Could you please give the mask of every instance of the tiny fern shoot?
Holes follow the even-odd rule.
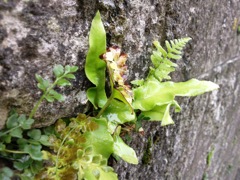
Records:
[[[78,70],[78,67],[76,66],[68,66],[70,65],[65,66],[65,68],[61,65],[57,65],[53,68],[53,72],[55,76],[55,80],[52,84],[50,81],[51,80],[46,80],[41,76],[37,74],[35,76],[38,83],[37,85],[39,89],[43,92],[43,94],[37,103],[36,103],[29,116],[29,118],[32,118],[36,112],[39,106],[45,98],[48,102],[54,102],[55,100],[60,101],[64,101],[64,96],[54,90],[55,87],[57,86],[61,87],[66,86],[70,86],[71,84],[69,80],[71,79],[75,79],[75,76],[72,74]]]
[[[165,41],[165,44],[167,48],[167,50],[164,50],[164,49],[160,44],[158,41],[154,41],[153,43],[156,48],[156,50],[154,50],[151,56],[151,60],[153,64],[154,67],[150,67],[150,70],[148,78],[150,78],[149,79],[153,77],[160,81],[160,82],[165,79],[168,80],[172,79],[171,78],[169,75],[169,73],[173,72],[177,66],[177,64],[172,62],[171,59],[175,60],[179,60],[182,56],[182,51],[185,46],[187,42],[191,40],[191,38],[183,38],[181,39],[177,39],[169,41]]]

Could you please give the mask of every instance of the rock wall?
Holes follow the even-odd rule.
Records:
[[[97,10],[100,10],[107,33],[108,44],[116,44],[122,47],[124,51],[128,53],[129,79],[141,78],[145,76],[150,61],[149,56],[151,52],[152,42],[155,38],[163,42],[167,39],[189,36],[193,39],[186,48],[183,59],[179,63],[179,70],[173,74],[174,81],[183,81],[195,77],[212,81],[220,85],[220,90],[193,98],[181,98],[179,101],[183,111],[174,115],[175,125],[162,128],[158,123],[144,123],[145,135],[133,134],[131,145],[137,152],[140,161],[140,165],[130,165],[123,162],[112,162],[119,175],[119,179],[187,179],[239,179],[240,169],[240,112],[239,108],[240,96],[239,83],[240,79],[240,37],[237,33],[237,27],[240,21],[240,2],[236,0],[214,0],[210,1],[184,0],[180,1],[174,0],[85,0],[0,0],[0,127],[4,124],[10,109],[14,108],[20,113],[29,113],[34,103],[40,97],[40,93],[37,89],[34,74],[38,73],[46,77],[52,78],[51,69],[55,64],[70,65],[77,65],[80,69],[73,87],[58,90],[66,96],[66,103],[43,104],[34,118],[39,119],[37,126],[46,126],[55,122],[55,120],[61,117],[73,116],[80,112],[86,111],[88,107],[85,91],[90,85],[84,74],[84,62],[88,47],[88,34],[91,21]],[[212,152],[212,158],[208,158]]]

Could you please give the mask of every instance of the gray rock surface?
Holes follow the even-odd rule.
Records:
[[[220,90],[193,98],[184,98],[178,99],[182,108],[182,113],[174,114],[175,125],[160,128],[159,123],[144,123],[145,135],[133,134],[131,145],[136,151],[139,157],[140,165],[130,165],[124,162],[112,163],[119,175],[119,179],[152,179],[156,180],[167,179],[171,180],[180,179],[188,180],[197,179],[238,179],[240,172],[240,112],[239,108],[240,96],[239,82],[240,74],[240,37],[237,33],[237,27],[240,21],[240,2],[236,0],[214,0],[210,1],[184,0],[180,1],[174,0],[78,0],[28,0],[0,0],[0,127],[4,124],[10,109],[15,108],[20,113],[29,113],[34,104],[40,96],[40,91],[36,88],[35,73],[39,73],[45,77],[52,78],[51,69],[56,64],[69,65],[77,65],[80,69],[76,75],[77,79],[73,82],[74,86],[58,90],[66,96],[66,103],[43,104],[34,118],[39,119],[37,126],[44,126],[54,123],[56,119],[62,117],[73,116],[80,112],[84,112],[87,108],[85,90],[91,85],[87,80],[84,74],[84,62],[88,47],[88,34],[91,21],[97,10],[100,10],[107,33],[108,44],[118,44],[128,54],[129,80],[145,77],[150,60],[149,56],[151,52],[152,42],[155,38],[163,42],[167,39],[189,36],[193,39],[186,48],[183,59],[179,63],[178,71],[173,74],[173,80],[182,81],[195,77],[212,81],[220,85]],[[208,152],[213,152],[211,163],[207,163]]]

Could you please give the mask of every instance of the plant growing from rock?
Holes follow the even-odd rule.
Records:
[[[153,66],[150,69],[147,78],[133,81],[134,89],[126,84],[126,73],[127,69],[126,65],[127,55],[121,52],[120,48],[116,46],[106,48],[106,33],[103,26],[99,11],[92,21],[89,39],[89,49],[86,60],[85,71],[88,79],[95,85],[87,90],[87,95],[88,99],[92,104],[95,110],[88,115],[79,113],[77,117],[58,120],[48,135],[47,142],[52,145],[41,143],[42,131],[32,130],[28,130],[31,126],[26,127],[28,131],[27,136],[38,142],[38,158],[34,159],[30,152],[27,152],[32,159],[42,163],[44,159],[47,163],[40,171],[32,173],[36,179],[100,179],[104,180],[109,179],[117,179],[117,175],[108,164],[108,160],[111,155],[118,159],[120,158],[129,163],[138,164],[138,159],[134,150],[125,143],[121,137],[121,131],[123,125],[127,123],[135,124],[137,131],[141,126],[141,119],[152,121],[160,121],[162,126],[168,125],[174,123],[170,115],[170,108],[173,106],[178,113],[181,109],[175,98],[177,96],[194,96],[217,89],[218,85],[208,81],[201,81],[194,79],[184,82],[175,83],[171,81],[169,74],[174,71],[177,64],[170,60],[179,60],[182,56],[182,50],[190,38],[183,38],[165,42],[166,50],[156,41],[153,43],[156,48],[153,52],[151,58]],[[53,71],[56,77],[56,81],[52,84],[37,74],[38,87],[43,91],[43,95],[40,99],[30,115],[25,121],[30,121],[37,109],[43,99],[51,102],[55,100],[63,100],[63,96],[52,89],[57,85],[71,85],[67,79],[74,79],[74,75],[70,74],[77,70],[77,68],[68,66],[64,68],[58,64]],[[9,121],[6,128],[18,129],[20,125],[15,123],[8,127]],[[6,153],[5,144],[2,142],[0,151]],[[12,134],[15,130],[5,130],[1,133]],[[106,70],[109,81],[108,85],[105,83],[106,75]],[[15,115],[13,119],[20,119],[24,117]],[[29,165],[19,170],[29,169]],[[47,146],[48,148],[43,150],[41,146]],[[141,113],[137,118],[136,111]],[[3,173],[7,173],[8,169],[4,169]],[[23,144],[23,149],[29,144]],[[110,92],[106,93],[106,89],[110,89]],[[24,177],[27,177],[26,172]]]
[[[38,82],[37,86],[43,93],[39,100],[35,105],[30,113],[29,117],[23,114],[19,115],[17,112],[12,112],[7,120],[5,129],[0,131],[0,155],[2,159],[10,160],[13,161],[13,167],[19,172],[15,173],[22,179],[25,179],[33,176],[38,173],[39,169],[41,169],[43,165],[43,155],[41,150],[45,146],[51,146],[49,139],[52,135],[51,128],[39,129],[31,129],[34,122],[33,117],[42,102],[45,100],[49,102],[58,101],[63,101],[65,97],[53,89],[57,86],[61,87],[72,84],[67,79],[75,79],[75,76],[71,73],[77,71],[78,67],[74,66],[66,66],[65,68],[61,65],[56,65],[53,70],[55,77],[55,81],[51,82],[41,77],[40,75],[36,74],[36,78]],[[10,179],[14,174],[9,168],[5,168],[0,171],[0,176],[5,177],[2,179]]]

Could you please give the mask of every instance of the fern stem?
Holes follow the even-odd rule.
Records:
[[[61,79],[63,75],[62,76],[57,78],[54,82],[44,93],[35,105],[31,112],[29,116],[29,119],[33,119],[32,118],[35,114],[39,107],[42,102],[48,94],[56,85],[59,79]]]
[[[31,112],[29,116],[29,119],[33,119],[32,118],[35,114],[40,105],[44,99],[46,94],[46,92],[45,92],[38,101],[35,105]]]

